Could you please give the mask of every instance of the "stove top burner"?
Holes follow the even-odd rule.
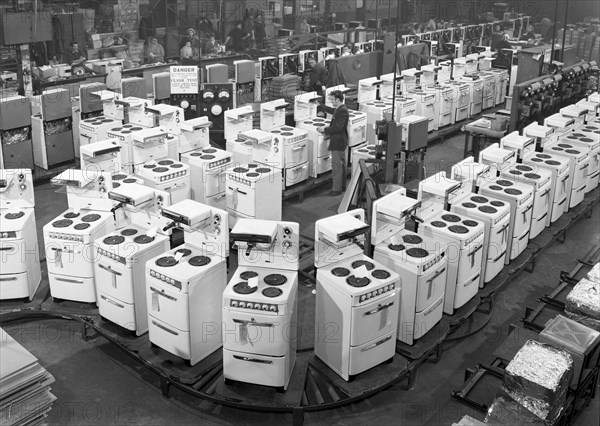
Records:
[[[377,279],[382,280],[389,278],[391,275],[388,271],[380,269],[377,269],[372,272],[372,276]]]
[[[109,245],[117,245],[123,243],[125,240],[125,238],[121,236],[117,235],[111,235],[113,236],[109,236],[103,239],[103,243]]]
[[[204,256],[193,256],[188,262],[190,265],[199,267],[204,266],[210,263],[211,261],[210,257]]]
[[[203,149],[202,152],[210,154],[216,153],[217,151],[216,149],[212,148],[205,148],[207,149]]]
[[[462,234],[468,233],[468,229],[464,226],[460,225],[453,225],[449,227],[449,229],[450,231],[455,233]]]
[[[593,139],[585,137],[584,137],[580,139],[580,141],[588,143],[594,142]]]
[[[200,158],[204,160],[211,160],[215,158],[215,156],[213,155],[208,154],[206,155],[202,155]]]
[[[145,164],[143,167],[147,169],[152,169],[158,167],[154,164]]]
[[[420,244],[423,240],[420,236],[414,235],[404,235],[402,236],[403,242],[404,242],[408,244]]]
[[[268,173],[272,170],[271,169],[266,167],[261,167],[263,168],[257,168],[256,171],[258,173]]]
[[[254,169],[258,167],[258,164],[252,163],[250,163],[246,166],[249,168],[250,168]]]
[[[175,251],[175,254],[182,254],[183,257],[189,256],[191,254],[191,250],[187,249],[179,249]]]
[[[24,216],[24,212],[20,211],[21,212],[11,213],[7,213],[5,216],[6,219],[11,220],[17,219],[22,217]]]
[[[505,192],[510,195],[521,195],[522,193],[523,192],[517,189],[511,188],[507,188],[509,189],[505,189]]]
[[[128,176],[124,174],[116,174],[112,176],[112,180],[115,181],[122,180],[126,178]]]
[[[543,162],[543,160],[539,158],[532,158],[531,161],[534,162]]]
[[[473,220],[464,220],[463,223],[465,226],[472,227],[476,227],[478,224],[479,223]]]
[[[251,177],[252,178],[260,176],[260,174],[255,172],[250,172],[246,174],[247,177]]]
[[[359,278],[352,275],[347,278],[346,279],[346,283],[351,286],[354,287],[364,287],[370,284],[371,280],[369,278],[365,277]]]
[[[405,249],[405,246],[402,244],[389,244],[388,247],[390,250],[395,251],[401,251]]]
[[[569,144],[559,143],[557,146],[565,148],[569,148],[573,146]]]
[[[247,173],[249,170],[247,168],[241,167],[237,167],[233,169],[233,172],[238,173]]]
[[[281,296],[283,293],[282,289],[277,288],[269,287],[271,288],[266,288],[262,290],[262,295],[269,298],[273,298]]]
[[[163,173],[168,171],[169,169],[166,167],[157,167],[152,170],[156,173]]]
[[[478,208],[481,212],[483,212],[487,214],[492,214],[497,213],[497,209],[491,206],[482,206]]]
[[[240,278],[244,280],[249,280],[247,279],[253,278],[258,276],[258,273],[257,273],[253,271],[245,271],[240,274]]]
[[[246,295],[256,292],[257,288],[258,287],[250,287],[247,282],[241,282],[234,285],[233,289],[236,293]]]
[[[156,265],[160,267],[170,267],[174,266],[178,264],[178,261],[172,256],[166,256],[160,258],[155,261]]]
[[[471,196],[471,201],[472,201],[476,203],[484,203],[488,202],[488,199],[482,196],[473,196],[472,198]]]
[[[517,170],[510,170],[509,173],[515,175],[521,175],[522,173],[521,171]]]
[[[141,235],[134,238],[134,242],[140,244],[146,244],[151,242],[154,241],[154,237],[150,237],[146,235]]]
[[[128,228],[121,231],[121,235],[126,236],[131,236],[137,234],[138,231],[137,230],[132,228]]]
[[[168,166],[174,164],[174,161],[170,160],[162,160],[158,162],[158,165],[164,166]]]
[[[421,258],[425,257],[429,254],[427,250],[420,248],[409,248],[407,251],[407,255],[417,258]]]
[[[489,186],[489,189],[497,191],[504,189],[500,186],[496,185],[493,185]]]
[[[72,220],[62,219],[63,220],[59,220],[52,223],[52,226],[58,228],[64,228],[70,226],[73,222]]]
[[[98,214],[89,214],[82,217],[81,220],[83,222],[89,223],[90,222],[94,222],[100,219],[102,217]]]
[[[138,181],[134,178],[128,178],[123,180],[123,183],[135,183]]]
[[[544,159],[548,159],[552,157],[551,156],[547,154],[537,154],[537,157]]]
[[[580,151],[573,149],[567,149],[566,152],[570,154],[580,154]]]
[[[550,160],[546,161],[546,164],[553,166],[559,166],[561,163],[559,161],[553,160]]]
[[[367,270],[371,271],[375,266],[372,262],[365,260],[356,260],[358,261],[354,261],[351,265],[353,269],[356,269],[362,266],[364,266],[368,269]]]
[[[71,212],[67,213],[63,216],[63,217],[67,219],[71,219],[75,218],[79,216],[79,213]]]
[[[273,286],[278,286],[282,285],[287,282],[287,278],[283,275],[279,274],[272,274],[265,276],[263,279],[266,284]]]
[[[515,168],[521,171],[530,171],[534,170],[529,166],[525,165],[520,164],[522,165],[517,165]]]
[[[444,221],[455,223],[460,221],[461,220],[458,216],[450,214],[446,214],[441,217]]]
[[[284,126],[280,128],[283,131],[292,131],[295,129],[293,128],[288,126]]]
[[[441,221],[435,221],[431,222],[431,225],[438,228],[441,228],[446,226],[446,223]]]
[[[468,202],[464,202],[466,203],[462,203],[462,206],[466,208],[475,208],[476,206],[476,204]]]
[[[332,275],[336,276],[337,277],[344,277],[349,275],[350,273],[349,269],[341,267],[336,267],[331,270]]]
[[[175,169],[182,168],[183,166],[183,164],[178,163],[176,164],[171,165],[171,168]]]
[[[541,179],[541,176],[537,174],[533,173],[526,173],[524,176],[530,179],[532,179],[536,180]]]
[[[86,229],[90,227],[90,224],[88,223],[79,223],[74,226],[74,229],[78,230],[82,230]]]
[[[505,186],[506,187],[511,186],[514,184],[510,181],[506,180],[497,180],[496,183],[501,186]]]

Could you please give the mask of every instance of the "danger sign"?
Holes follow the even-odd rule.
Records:
[[[171,94],[199,94],[199,89],[198,66],[170,66],[170,78]]]

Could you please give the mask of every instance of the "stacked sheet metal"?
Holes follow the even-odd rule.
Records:
[[[48,412],[52,409],[52,405],[56,398],[50,391],[49,386],[54,382],[54,378],[38,363],[37,358],[30,353],[4,331],[0,327],[0,425],[37,425],[46,423]]]
[[[580,323],[597,331],[600,331],[600,283],[583,278],[575,286],[571,292],[567,295],[565,308],[565,312],[568,317]]]
[[[541,420],[551,423],[559,417],[566,404],[567,391],[571,380],[573,365],[572,357],[564,351],[529,339],[506,367],[502,388],[509,396]]]

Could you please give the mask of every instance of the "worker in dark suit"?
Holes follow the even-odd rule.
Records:
[[[328,72],[325,66],[317,61],[315,57],[311,56],[308,60],[309,65],[311,69],[309,85],[311,91],[315,91],[318,95],[322,96],[324,93],[324,89],[327,84]]]
[[[349,119],[349,114],[348,109],[344,103],[344,96],[341,91],[337,90],[330,93],[330,101],[334,108],[334,111],[330,126],[324,128],[320,127],[316,130],[330,136],[330,140],[328,149],[331,151],[332,163],[332,177],[333,183],[330,195],[334,196],[341,195],[345,189],[346,183],[346,166],[347,162],[346,155],[348,143],[348,138],[347,127]]]

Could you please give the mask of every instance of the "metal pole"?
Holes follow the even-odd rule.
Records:
[[[563,62],[565,45],[566,39],[566,28],[568,16],[569,2],[569,0],[566,1],[565,11],[565,15],[563,29],[563,34],[561,50],[561,62]]]
[[[558,9],[558,0],[556,0],[555,3],[554,25],[551,51],[551,62],[555,60],[555,49],[557,30]]]
[[[395,39],[394,63],[393,89],[392,108],[392,115],[391,122],[393,123],[395,119],[395,110],[397,90],[396,89],[397,68],[398,56],[398,42],[399,44],[398,36],[400,20],[399,18],[400,12],[400,8],[398,5],[397,9]]]
[[[388,33],[391,25],[391,6],[392,0],[388,0],[388,25],[387,29]]]

